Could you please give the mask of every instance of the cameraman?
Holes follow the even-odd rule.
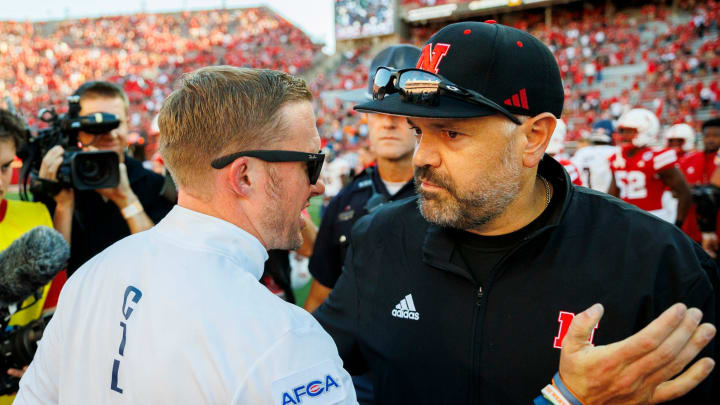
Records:
[[[108,133],[97,135],[80,132],[77,138],[85,151],[101,150],[117,152],[120,159],[120,182],[116,188],[84,191],[64,189],[51,198],[43,198],[49,210],[54,213],[54,226],[71,245],[71,255],[68,267],[69,275],[89,259],[115,242],[129,235],[149,229],[169,212],[174,204],[160,194],[164,181],[163,177],[144,168],[141,163],[126,154],[128,131],[127,121],[129,104],[128,97],[121,88],[112,83],[104,81],[91,81],[82,85],[74,94],[80,96],[80,116],[104,111],[117,116],[121,125]],[[63,161],[64,149],[58,145],[47,152],[43,159],[39,174],[40,179],[56,181],[58,169]]]
[[[16,239],[34,227],[42,225],[47,226],[53,226],[47,208],[40,203],[35,203],[16,200],[8,200],[6,197],[12,176],[12,165],[17,150],[22,147],[26,131],[24,122],[14,114],[4,109],[0,109],[0,250],[4,250]],[[20,309],[10,318],[9,325],[14,326],[23,326],[40,317],[46,300],[50,285],[50,283],[43,288],[43,292],[39,299],[35,297],[29,297],[21,304]],[[0,405],[11,404],[15,396],[0,396]],[[19,378],[24,371],[13,369],[9,369],[6,374]]]

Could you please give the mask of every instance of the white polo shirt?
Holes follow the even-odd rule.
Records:
[[[256,238],[231,223],[177,206],[153,229],[122,239],[86,263],[72,276],[62,291],[56,313],[46,329],[33,361],[20,383],[16,404],[275,404],[281,405],[354,404],[356,400],[350,377],[344,369],[332,339],[307,312],[278,298],[259,283],[267,253]]]

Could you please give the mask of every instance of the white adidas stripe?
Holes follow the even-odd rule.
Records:
[[[410,294],[408,294],[403,301],[403,302],[407,302],[407,305],[410,311],[416,311],[412,297],[412,295]]]

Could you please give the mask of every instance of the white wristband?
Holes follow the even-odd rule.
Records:
[[[128,219],[144,211],[143,206],[137,201],[136,201],[131,204],[125,207],[121,210],[122,216],[126,219]]]

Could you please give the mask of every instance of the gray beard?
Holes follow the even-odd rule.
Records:
[[[439,226],[465,230],[473,230],[489,223],[504,213],[506,209],[518,196],[520,189],[519,177],[522,169],[520,163],[512,159],[515,142],[511,141],[507,146],[492,179],[483,178],[475,183],[475,187],[464,195],[459,195],[453,181],[430,173],[428,167],[416,168],[415,173],[415,183],[418,195],[417,204],[422,216],[428,221]],[[423,192],[420,187],[419,177],[422,177],[446,189],[449,195],[439,196],[435,194]]]

